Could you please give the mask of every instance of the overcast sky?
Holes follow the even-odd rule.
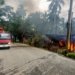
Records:
[[[30,13],[34,12],[39,11],[43,12],[48,10],[49,3],[45,0],[5,0],[7,5],[9,5],[13,7],[14,7],[14,11],[16,11],[17,7],[21,4],[24,5],[25,9],[26,10],[28,10],[26,11]],[[64,18],[67,14],[68,16],[69,3],[70,0],[64,0],[65,3],[63,7],[62,5],[61,16],[64,16]],[[75,16],[75,0],[72,1],[74,1],[73,4],[73,13],[74,11],[73,15]]]

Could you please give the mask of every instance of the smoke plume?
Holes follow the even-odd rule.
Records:
[[[31,13],[34,12],[39,11],[39,7],[38,6],[40,2],[40,0],[25,0],[25,9],[28,10],[26,11]]]
[[[44,3],[48,1],[45,0],[5,0],[5,4],[8,5],[12,6],[14,9],[15,12],[19,6],[22,5],[23,5],[23,6],[27,13],[32,13],[41,11],[44,9],[41,10],[39,6],[41,4],[39,3],[43,3],[44,1]],[[44,10],[47,10],[47,3],[46,5],[45,3],[46,7],[44,7],[45,9]],[[42,1],[43,2],[41,2],[41,1]]]

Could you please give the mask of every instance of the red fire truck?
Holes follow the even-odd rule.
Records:
[[[9,33],[5,32],[3,28],[1,26],[0,29],[0,48],[10,48],[11,44],[11,37]]]

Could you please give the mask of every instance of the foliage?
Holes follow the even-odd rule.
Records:
[[[4,0],[0,0],[0,5],[3,5],[4,4]]]
[[[69,51],[65,49],[67,48],[60,48],[58,51],[58,53],[63,55],[66,56],[66,55]]]
[[[25,18],[25,14],[23,15],[20,13],[24,11],[20,11],[20,9],[23,10],[21,9],[22,7],[18,9],[17,10],[16,14],[14,11],[13,13],[13,8],[9,6],[6,6],[0,9],[0,25],[4,27],[5,30],[9,32],[14,36],[15,40],[16,40],[17,37],[20,41],[22,41],[22,37],[26,34],[26,35],[31,33],[32,31],[32,27],[30,21]],[[18,13],[18,11],[19,11],[19,12]]]
[[[51,41],[44,35],[38,33],[38,34],[33,35],[29,40],[29,42],[28,40],[29,44],[33,46],[42,48],[47,49],[49,50],[51,46]]]
[[[32,39],[31,45],[38,47],[40,47],[40,43],[41,37],[40,35],[35,35]]]
[[[66,56],[70,58],[75,59],[75,53],[67,53],[67,55]]]
[[[6,6],[0,9],[0,25],[2,25],[7,31],[9,28],[10,25],[11,27],[11,22],[13,18],[14,14],[13,10],[12,12],[13,8],[9,6]]]
[[[43,34],[45,34],[49,31],[50,25],[47,19],[48,15],[47,17],[47,13],[44,13],[39,12],[31,14],[30,14],[28,18],[34,27],[35,30]]]
[[[59,15],[61,11],[61,5],[65,4],[64,3],[63,0],[50,0],[51,2],[49,8],[48,13],[39,13],[41,12],[34,13],[30,15],[27,17],[26,12],[23,5],[22,4],[18,5],[20,6],[18,7],[16,12],[13,12],[13,8],[9,6],[6,5],[6,6],[0,9],[0,23],[5,29],[7,31],[11,33],[16,37],[14,38],[19,38],[17,39],[22,40],[22,38],[27,37],[27,36],[35,33],[36,34],[37,31],[43,33],[41,34],[52,33],[52,31],[57,31],[57,27],[60,34],[62,32],[62,28],[64,20],[62,17],[61,19]],[[34,40],[37,40],[38,44],[41,37],[35,35],[34,38],[33,36]],[[2,0],[0,0],[0,1],[4,1]],[[5,17],[7,19],[4,19]],[[4,18],[2,18],[3,16]]]
[[[49,6],[48,15],[48,19],[50,22],[51,30],[52,32],[50,33],[55,34],[59,34],[61,30],[62,29],[60,29],[62,27],[63,29],[63,25],[64,22],[62,18],[59,17],[61,16],[59,16],[61,12],[61,6],[64,5],[64,0],[47,0],[51,2]],[[61,26],[59,29],[59,26],[60,24]],[[57,30],[54,30],[55,29]],[[61,24],[61,23],[62,23],[62,24]]]

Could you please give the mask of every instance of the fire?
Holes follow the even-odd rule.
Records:
[[[75,43],[71,42],[71,45],[70,42],[68,48],[71,52],[75,52]]]
[[[73,42],[70,43],[69,41],[68,46],[68,50],[72,52],[75,52],[75,43]],[[60,46],[62,47],[66,46],[66,42],[64,40],[60,40],[59,43]]]

